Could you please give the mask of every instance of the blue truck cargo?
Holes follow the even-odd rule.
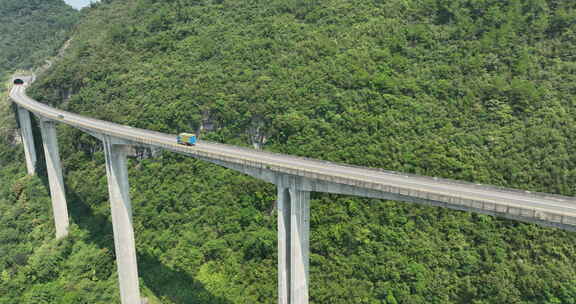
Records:
[[[180,133],[177,137],[177,143],[180,144],[184,145],[191,146],[195,145],[197,140],[195,134],[187,133]]]

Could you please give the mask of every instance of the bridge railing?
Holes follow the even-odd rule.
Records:
[[[309,179],[347,185],[389,193],[397,194],[402,197],[418,198],[426,202],[431,202],[435,205],[443,205],[449,208],[464,210],[476,210],[481,212],[509,217],[514,217],[561,225],[576,226],[576,215],[559,212],[552,212],[535,208],[526,208],[518,205],[498,203],[486,200],[481,200],[457,194],[436,193],[430,190],[422,191],[415,187],[387,185],[374,182],[366,178],[345,176],[334,173],[329,175],[310,169],[303,170],[299,168],[262,162],[255,159],[251,159],[235,155],[229,155],[224,152],[208,152],[198,148],[179,145],[175,142],[170,144],[147,137],[137,136],[126,133],[117,132],[109,128],[105,129],[94,125],[75,122],[59,117],[58,113],[81,117],[76,114],[58,110],[46,112],[41,109],[43,105],[35,101],[30,101],[41,105],[36,107],[14,101],[25,108],[42,116],[71,125],[78,128],[92,130],[99,133],[128,140],[137,145],[157,147],[190,155],[213,159],[231,163],[283,173],[296,176],[301,176]],[[567,199],[565,197],[549,194],[537,193],[491,186],[482,185],[437,178],[427,178],[454,184],[463,184],[477,188],[502,192],[528,194],[539,197]],[[370,168],[366,168],[346,165],[351,168],[357,168],[401,176],[417,178],[423,180],[424,178],[420,176]],[[334,165],[333,163],[294,156],[286,156],[304,161],[312,161]],[[105,122],[120,128],[129,128],[118,124]],[[275,154],[270,152],[258,151],[258,153]],[[148,131],[135,128],[129,129],[134,130]]]

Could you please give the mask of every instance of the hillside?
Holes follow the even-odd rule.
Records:
[[[66,4],[61,0],[1,0],[0,5],[0,77],[15,69],[28,69],[43,63],[48,56],[54,55],[55,50],[61,46],[69,31],[78,21],[79,13]]]
[[[51,215],[50,200],[45,177],[25,177],[24,159],[21,146],[17,145],[19,138],[15,133],[16,124],[12,110],[6,98],[7,79],[14,70],[21,69],[30,69],[40,66],[48,56],[54,56],[56,51],[69,36],[72,28],[78,20],[79,14],[60,0],[1,0],[0,5],[0,85],[2,91],[0,97],[0,304],[29,303],[111,303],[118,300],[115,276],[111,277],[114,259],[110,254],[85,241],[86,235],[77,230],[69,239],[62,241],[54,241],[54,227]],[[92,279],[100,277],[112,278],[104,282],[96,282]],[[58,277],[59,270],[66,271],[66,277]]]
[[[72,26],[77,23],[80,14],[60,0],[1,0],[0,5],[0,89],[4,90],[6,78],[14,71],[18,69],[30,69],[44,63],[47,57],[55,55],[56,51],[68,36]],[[15,125],[10,112],[6,116],[7,110],[6,105],[3,101],[0,107],[0,141],[3,145],[14,141],[13,129]],[[5,146],[0,153],[5,153]],[[4,92],[0,96],[4,99]]]
[[[37,99],[74,112],[163,132],[197,131],[205,139],[346,163],[566,195],[576,195],[576,2],[548,0],[461,0],[343,1],[114,0],[96,5],[83,19],[64,58],[37,81],[30,93]],[[314,193],[311,210],[311,303],[576,303],[576,234],[485,216],[409,204]],[[141,283],[147,296],[159,303],[276,303],[276,241],[275,188],[263,182],[195,160],[164,152],[159,158],[131,159],[130,178]],[[8,297],[0,293],[0,304],[23,299],[40,289],[48,295],[47,303],[107,303],[116,299],[112,238],[102,146],[87,134],[62,126],[60,143],[72,221],[77,225],[69,240],[46,243],[26,261],[8,264],[5,277],[19,279],[0,280],[0,290],[10,290]],[[91,292],[74,285],[75,302],[54,291],[74,277],[87,278]],[[7,204],[15,205],[23,192],[14,186],[5,190]],[[21,274],[44,268],[54,269],[27,282]],[[82,265],[76,253],[93,254]],[[53,260],[51,268],[39,262]]]

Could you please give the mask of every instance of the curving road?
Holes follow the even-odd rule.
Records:
[[[552,222],[563,226],[576,227],[576,198],[556,195],[501,188],[430,177],[407,175],[399,173],[345,165],[335,163],[255,150],[228,145],[200,141],[196,146],[188,147],[176,144],[176,136],[112,123],[83,116],[53,108],[29,98],[25,93],[26,85],[14,85],[10,92],[11,99],[20,106],[38,115],[51,120],[58,121],[91,132],[125,140],[131,143],[165,149],[201,158],[252,167],[261,170],[286,173],[311,179],[363,188],[378,191],[395,193],[403,197],[446,203],[446,207],[475,211],[491,209],[492,213],[505,215],[509,213],[517,217],[534,218],[542,222]],[[27,77],[26,82],[33,80]]]

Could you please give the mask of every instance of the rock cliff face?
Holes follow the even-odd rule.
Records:
[[[250,126],[248,129],[248,135],[250,139],[252,145],[254,149],[261,150],[264,145],[266,144],[267,140],[267,136],[265,133],[266,126],[265,125],[265,121],[260,117],[254,117],[251,122]]]

